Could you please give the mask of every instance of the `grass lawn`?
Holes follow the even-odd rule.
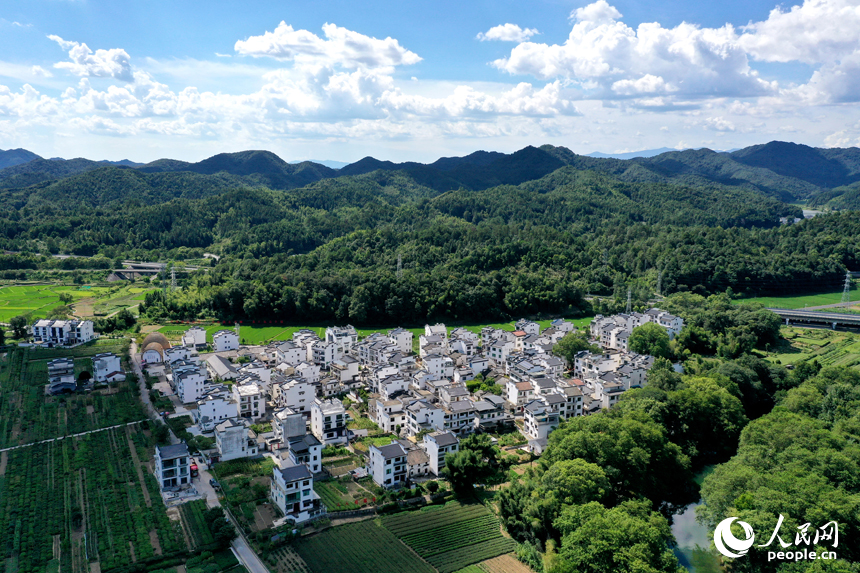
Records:
[[[290,340],[295,332],[302,329],[310,329],[323,339],[326,326],[291,326],[284,324],[276,325],[272,320],[272,324],[264,323],[240,324],[240,339],[246,344],[262,344],[277,340]],[[515,321],[508,323],[477,323],[461,325],[446,324],[449,331],[458,327],[462,327],[479,334],[482,328],[489,326],[506,330],[513,331]],[[195,325],[190,324],[170,324],[159,327],[158,331],[165,335],[170,341],[179,341],[183,333]],[[226,329],[233,329],[234,324],[199,324],[206,329],[207,342],[211,343],[213,334],[219,330]],[[365,337],[373,333],[386,333],[396,326],[356,328],[359,337]],[[419,336],[424,334],[424,327],[405,328],[414,334],[413,342],[416,350]],[[570,320],[578,327],[585,327],[592,321],[593,317],[584,317]],[[548,327],[553,320],[537,321],[543,329]]]
[[[736,304],[751,302],[760,302],[770,308],[797,309],[841,303],[843,291],[840,290],[835,292],[804,295],[797,296],[763,297],[737,299],[733,301]],[[854,289],[849,292],[850,301],[860,301],[860,290]]]

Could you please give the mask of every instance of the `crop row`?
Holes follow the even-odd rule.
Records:
[[[195,549],[207,544],[213,543],[214,539],[210,529],[203,517],[203,513],[206,509],[206,503],[202,500],[196,500],[180,505],[180,511],[182,519],[185,524],[193,545]]]
[[[464,521],[488,515],[488,510],[483,506],[479,505],[463,506],[453,504],[442,510],[429,512],[409,512],[388,517],[383,520],[383,524],[393,533],[399,537]]]
[[[418,554],[424,557],[493,539],[502,537],[498,521],[492,515],[487,518],[480,518],[458,523],[451,527],[435,529],[428,532],[403,538],[404,542],[414,549]]]
[[[72,549],[82,537],[81,557],[99,561],[103,571],[132,563],[131,547],[138,562],[156,555],[148,534],[155,530],[163,554],[167,555],[182,549],[160,498],[154,477],[147,475],[145,484],[152,506],[147,506],[138,475],[133,463],[125,429],[94,433],[79,439],[70,439],[9,451],[5,476],[0,481],[0,539],[8,557],[17,562],[18,573],[42,573],[53,559],[53,536],[60,536],[60,571],[73,572]]]
[[[390,533],[374,521],[366,521],[329,529],[318,535],[303,538],[295,544],[296,550],[314,573],[328,573],[334,571],[348,571],[352,573],[434,573],[432,568],[425,562],[409,551]]]
[[[487,541],[428,557],[427,561],[441,573],[452,573],[469,565],[510,552],[515,548],[515,542],[511,539],[500,537],[500,538]]]

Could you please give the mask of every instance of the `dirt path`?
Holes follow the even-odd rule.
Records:
[[[189,538],[188,530],[188,526],[182,518],[180,511],[177,507],[168,507],[167,512],[168,518],[172,521],[178,521],[180,524],[180,529],[185,540],[185,544],[189,552],[195,550]]]
[[[4,476],[5,474],[8,461],[8,452],[4,450],[0,456],[0,477]]]
[[[135,563],[137,562],[136,553],[135,555],[134,545],[132,541],[128,541],[129,550],[131,555],[132,562]]]
[[[135,466],[145,502],[147,507],[152,507],[150,495],[146,486],[143,472],[141,467],[141,463],[137,454],[136,447],[131,439],[130,428],[126,427],[126,435],[134,465]]]
[[[151,545],[154,549],[155,555],[159,555],[159,556],[163,554],[157,534],[156,530],[152,530],[148,532]]]

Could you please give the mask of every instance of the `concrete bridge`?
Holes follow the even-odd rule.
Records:
[[[767,308],[784,319],[786,326],[793,323],[804,324],[812,324],[825,325],[834,329],[838,327],[860,328],[860,315],[854,314],[833,313],[807,310],[792,309]]]

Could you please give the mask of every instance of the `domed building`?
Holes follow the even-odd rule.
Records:
[[[151,332],[144,340],[141,346],[141,357],[143,365],[152,364],[159,364],[163,362],[165,350],[171,347],[170,343],[164,335],[158,332]]]

